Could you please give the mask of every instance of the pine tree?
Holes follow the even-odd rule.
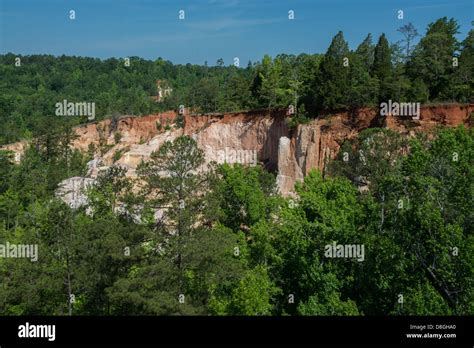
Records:
[[[245,244],[245,240],[239,237],[228,228],[210,223],[208,217],[216,218],[216,210],[211,211],[212,199],[207,198],[213,177],[212,170],[206,173],[199,171],[204,162],[204,153],[190,137],[182,136],[171,142],[166,142],[152,156],[150,161],[142,164],[139,169],[139,174],[146,182],[147,197],[152,197],[151,204],[155,210],[160,208],[163,213],[161,218],[154,224],[151,238],[146,247],[146,256],[134,272],[119,280],[110,290],[110,297],[117,313],[138,314],[207,314],[206,303],[210,296],[211,289],[221,292],[224,287],[243,276],[244,258],[235,258],[233,251],[236,246]]]
[[[421,77],[428,87],[430,95],[430,100],[434,100],[445,94],[450,94],[453,82],[452,75],[454,71],[453,58],[460,45],[455,36],[458,32],[459,26],[455,20],[444,17],[428,25],[426,36],[422,38],[413,53],[413,57],[409,65],[409,73],[412,78]]]
[[[378,89],[377,79],[371,76],[367,68],[367,61],[364,61],[364,57],[356,53],[350,53],[350,59],[349,88],[347,94],[347,104],[351,110],[353,110],[365,106],[372,106],[376,101]]]
[[[283,64],[281,59],[276,59],[272,60],[271,56],[265,55],[259,70],[258,75],[255,80],[255,83],[259,83],[258,90],[259,98],[264,106],[269,108],[288,107],[291,99],[291,91],[284,78],[283,69]]]
[[[453,94],[451,96],[453,99],[461,102],[474,102],[474,30],[471,29],[465,39],[461,44],[462,48],[459,58],[458,65],[455,69],[455,85],[452,90]]]
[[[405,60],[408,60],[411,54],[412,50],[412,44],[414,39],[418,36],[419,36],[418,32],[414,25],[412,23],[408,23],[397,30],[399,32],[404,36],[404,39],[401,41],[405,43],[405,44],[404,50]]]
[[[390,93],[392,73],[391,52],[388,41],[383,33],[379,38],[379,39],[374,51],[374,63],[372,69],[372,76],[376,77],[379,81],[379,101],[383,101],[390,98]]]
[[[374,60],[374,46],[372,40],[372,35],[369,33],[362,43],[358,46],[356,50],[356,54],[360,57],[363,63],[366,70],[369,71],[372,67]]]
[[[379,39],[374,51],[374,62],[372,72],[372,74],[378,78],[381,82],[386,81],[390,78],[392,69],[391,58],[391,53],[388,41],[383,33],[379,38]]]
[[[333,39],[321,64],[319,70],[315,88],[316,94],[316,101],[318,109],[323,110],[328,110],[340,108],[347,105],[347,98],[349,67],[350,66],[348,45],[344,38],[343,34],[340,30]],[[349,63],[349,66],[345,65],[344,63]]]

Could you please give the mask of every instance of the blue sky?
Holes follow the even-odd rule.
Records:
[[[214,65],[217,59],[223,58],[226,65],[232,64],[233,57],[239,57],[241,64],[261,59],[264,54],[275,55],[279,53],[297,54],[302,53],[324,53],[337,30],[342,30],[351,48],[355,48],[370,31],[375,39],[384,31],[391,42],[397,41],[402,37],[396,31],[401,25],[412,22],[421,34],[425,32],[427,24],[442,16],[455,17],[461,26],[461,40],[471,28],[471,22],[474,18],[474,0],[0,0],[0,53],[74,55],[104,58],[113,57],[139,56],[148,59],[164,58],[175,63],[193,63]],[[76,20],[69,20],[69,10],[76,10]],[[185,20],[179,20],[177,13],[181,10],[185,10]],[[295,20],[288,20],[288,10],[295,11]],[[397,10],[404,10],[404,20],[397,19]]]

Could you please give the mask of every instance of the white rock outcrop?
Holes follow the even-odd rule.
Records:
[[[95,183],[95,179],[82,177],[72,177],[62,181],[58,186],[55,195],[69,205],[72,209],[76,209],[87,204],[88,201],[86,196],[85,191]]]

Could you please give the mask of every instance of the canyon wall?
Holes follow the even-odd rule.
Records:
[[[91,144],[102,151],[89,164],[88,178],[95,178],[98,171],[115,164],[125,167],[129,176],[136,177],[136,166],[143,160],[149,159],[152,152],[158,149],[165,141],[172,140],[181,135],[188,135],[194,138],[205,154],[206,164],[212,161],[253,165],[259,162],[268,169],[277,173],[277,184],[280,192],[284,195],[292,195],[295,182],[301,181],[312,168],[323,170],[328,160],[336,156],[344,140],[354,138],[362,130],[373,127],[386,127],[412,137],[417,131],[429,132],[437,126],[457,126],[463,124],[469,128],[473,121],[470,115],[474,110],[474,105],[447,104],[443,105],[421,107],[420,120],[392,116],[380,117],[375,109],[362,109],[356,113],[342,112],[319,118],[291,129],[288,126],[288,119],[284,111],[272,110],[258,110],[236,113],[196,115],[184,115],[184,127],[180,128],[175,126],[177,114],[170,112],[140,117],[124,116],[117,120],[106,120],[77,127],[75,131],[78,137],[72,146],[86,152]],[[23,142],[2,147],[11,150],[15,153],[15,159],[19,161],[27,144]]]
[[[202,167],[203,171],[211,161],[232,163],[253,164],[262,163],[270,170],[278,170],[278,142],[281,137],[289,134],[284,112],[260,110],[242,113],[193,115],[184,116],[184,127],[180,128],[175,125],[177,115],[173,113],[168,113],[138,117],[123,117],[114,124],[109,120],[76,128],[77,138],[74,143],[74,147],[86,151],[92,143],[97,148],[106,146],[106,152],[94,160],[90,165],[90,175],[95,176],[99,170],[117,164],[127,168],[127,175],[132,177],[136,176],[136,168],[142,160],[148,160],[152,152],[159,149],[164,142],[173,140],[178,136],[187,135],[193,138],[204,152],[206,161]],[[117,132],[120,136],[120,141],[115,140]]]
[[[331,159],[336,157],[341,146],[345,140],[349,140],[357,136],[359,132],[367,128],[378,127],[388,128],[408,136],[414,136],[416,132],[431,132],[438,126],[448,126],[453,127],[461,125],[470,127],[474,121],[470,116],[474,111],[474,104],[467,105],[449,104],[426,106],[421,107],[419,120],[415,120],[410,117],[379,116],[376,110],[368,108],[359,110],[355,113],[344,112],[333,114],[328,117],[316,119],[309,123],[297,126],[290,136],[291,141],[280,142],[280,151],[282,155],[279,159],[279,168],[277,181],[280,192],[285,195],[291,195],[296,181],[300,181],[312,169],[323,171],[326,164]]]

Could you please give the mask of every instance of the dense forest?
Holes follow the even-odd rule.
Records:
[[[199,112],[286,107],[294,102],[298,111],[294,118],[300,122],[331,111],[369,106],[387,99],[418,102],[473,102],[474,64],[473,29],[461,43],[456,38],[458,24],[444,17],[429,25],[425,36],[414,46],[417,31],[411,24],[400,29],[406,41],[390,45],[383,34],[374,45],[370,35],[352,52],[341,32],[336,35],[325,55],[279,55],[245,67],[225,66],[221,59],[216,66],[174,65],[164,60],[148,61],[133,57],[128,68],[121,59],[39,56],[21,56],[21,66],[15,66],[15,54],[0,55],[0,118],[0,143],[7,143],[23,139],[32,140],[20,163],[14,162],[12,152],[0,151],[0,243],[37,244],[40,252],[37,262],[26,258],[0,258],[0,315],[470,315],[474,314],[474,131],[470,128],[439,128],[432,136],[417,134],[410,139],[388,129],[374,128],[364,130],[353,140],[345,142],[325,172],[312,171],[296,186],[297,198],[284,198],[276,192],[275,175],[261,167],[211,163],[205,172],[196,171],[204,162],[204,154],[191,137],[182,136],[165,143],[137,168],[138,179],[127,177],[123,168],[114,165],[100,172],[94,185],[87,189],[88,204],[74,210],[54,195],[59,183],[66,178],[84,175],[92,154],[78,151],[70,146],[75,136],[71,126],[87,119],[54,116],[54,104],[64,99],[96,102],[98,119],[125,114],[137,115],[177,108],[181,103]],[[364,259],[327,257],[326,245],[364,245]],[[167,80],[174,92],[160,104],[149,98],[157,93],[156,80]],[[362,177],[369,185],[369,191],[359,191],[355,183]]]
[[[267,55],[261,61],[237,68],[233,60],[228,67],[221,58],[213,65],[175,65],[160,58],[152,61],[130,56],[129,67],[126,60],[113,58],[105,60],[91,58],[41,55],[19,56],[12,54],[0,55],[0,116],[3,125],[0,129],[0,144],[10,143],[21,139],[28,139],[42,133],[51,123],[52,116],[58,122],[75,124],[88,121],[86,117],[67,118],[55,116],[55,104],[64,100],[75,102],[96,102],[96,120],[125,114],[140,115],[160,111],[176,109],[182,104],[195,112],[235,111],[262,108],[286,108],[290,105],[297,106],[297,120],[301,121],[335,109],[378,105],[381,101],[436,102],[443,101],[474,102],[474,31],[470,30],[466,38],[460,43],[457,38],[459,27],[454,19],[441,18],[428,26],[425,36],[420,38],[417,30],[411,23],[399,28],[404,40],[390,45],[385,35],[381,35],[375,44],[370,33],[355,50],[350,50],[341,31],[335,36],[325,54],[277,55],[274,59]],[[173,90],[172,95],[158,104],[149,97],[157,94],[156,80],[166,81]]]
[[[134,184],[121,167],[112,167],[100,173],[95,185],[88,189],[89,205],[74,210],[53,195],[60,179],[81,174],[85,158],[52,148],[64,148],[69,139],[63,135],[46,144],[30,148],[20,164],[15,166],[5,153],[1,153],[0,218],[0,241],[39,245],[39,258],[35,263],[28,259],[0,258],[0,313],[11,315],[93,315],[163,315],[184,314],[215,315],[388,315],[474,314],[474,233],[474,135],[472,129],[440,129],[431,141],[422,135],[409,140],[387,129],[372,128],[362,132],[356,140],[345,144],[339,158],[331,163],[328,176],[312,171],[297,188],[298,199],[285,199],[276,193],[274,175],[257,166],[213,165],[205,174],[194,171],[203,163],[203,153],[192,138],[180,137],[164,145],[139,167],[139,178],[145,183],[138,194],[129,188]],[[365,245],[364,259],[325,257],[325,246],[333,243]],[[370,182],[370,191],[360,194],[352,179],[360,175]],[[166,218],[157,218],[153,212],[160,207],[166,207]],[[409,155],[399,150],[409,142]],[[170,177],[159,177],[163,171],[170,172]]]

